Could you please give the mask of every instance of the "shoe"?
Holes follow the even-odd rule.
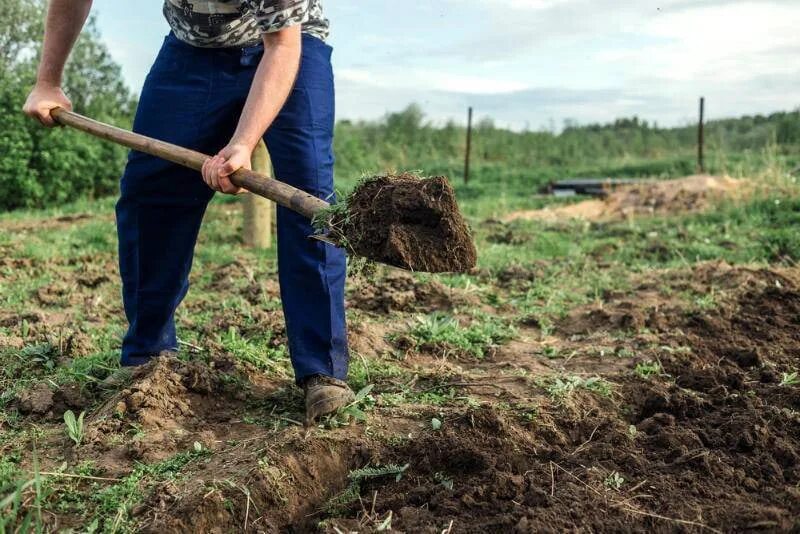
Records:
[[[355,400],[355,395],[348,385],[343,381],[324,375],[313,375],[305,380],[302,386],[305,394],[306,417],[305,422],[306,427],[311,426],[318,417],[333,413],[349,404]]]
[[[132,379],[134,368],[132,367],[120,367],[114,371],[98,384],[99,388],[105,390],[117,390],[130,383]]]

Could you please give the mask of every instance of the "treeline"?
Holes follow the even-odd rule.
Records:
[[[477,165],[499,163],[510,167],[534,169],[561,167],[575,169],[607,166],[609,162],[638,162],[649,160],[665,162],[680,160],[687,171],[691,169],[697,142],[697,126],[662,128],[634,117],[616,120],[612,123],[580,125],[568,123],[561,132],[532,131],[516,132],[495,127],[491,119],[483,119],[474,127],[472,159]],[[437,127],[427,122],[419,106],[412,105],[401,112],[388,114],[382,121],[340,121],[336,128],[337,171],[349,175],[384,169],[421,169],[454,167],[462,164],[465,150],[465,128],[452,122]],[[706,140],[708,151],[729,154],[745,151],[759,151],[768,146],[777,146],[780,151],[797,153],[800,146],[800,111],[793,111],[712,121],[706,124]],[[641,172],[646,174],[650,166],[643,164]],[[632,168],[630,174],[637,174],[637,169]]]

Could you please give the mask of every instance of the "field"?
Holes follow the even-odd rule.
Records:
[[[117,273],[112,199],[71,204],[60,209],[0,214],[0,531],[179,532],[444,532],[639,531],[790,531],[800,529],[800,225],[800,196],[794,178],[776,161],[766,161],[746,177],[720,188],[642,187],[592,210],[589,220],[567,218],[566,201],[540,196],[520,182],[497,188],[478,171],[473,185],[456,187],[479,249],[479,267],[471,274],[430,276],[383,268],[352,274],[348,292],[352,387],[360,393],[356,403],[307,432],[302,426],[302,399],[291,378],[272,251],[254,252],[240,246],[240,207],[236,201],[214,201],[206,218],[192,276],[192,288],[179,313],[181,357],[159,359],[138,371],[131,386],[104,393],[97,384],[114,369],[124,324]]]

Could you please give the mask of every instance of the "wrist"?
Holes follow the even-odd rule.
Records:
[[[243,148],[252,152],[255,148],[258,143],[258,139],[253,140],[243,137],[235,137],[230,140],[228,146],[231,147]]]
[[[35,87],[36,89],[47,90],[61,90],[61,85],[60,80],[54,80],[40,77],[36,79]]]

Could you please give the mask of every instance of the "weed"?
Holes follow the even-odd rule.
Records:
[[[542,350],[542,354],[549,359],[556,359],[560,357],[560,352],[557,347],[549,346],[545,346]]]
[[[84,436],[84,420],[85,412],[81,412],[81,413],[76,420],[75,413],[71,410],[67,410],[63,416],[66,428],[66,432],[69,438],[74,442],[76,446],[80,445]]]
[[[784,372],[781,379],[780,386],[787,387],[796,385],[800,384],[800,377],[797,371],[789,373]]]
[[[619,347],[619,348],[615,350],[614,354],[616,357],[623,358],[631,358],[635,356],[635,353],[631,350],[627,348],[623,347]]]
[[[51,493],[50,489],[46,487],[39,468],[38,455],[34,448],[33,459],[33,479],[14,481],[0,488],[0,495],[6,495],[0,499],[0,533],[8,532],[26,532],[33,531],[39,533],[44,531],[42,519],[42,506]],[[26,495],[31,492],[33,493],[32,499]]]
[[[285,346],[281,345],[277,347],[272,346],[273,333],[267,331],[262,337],[250,338],[243,338],[234,326],[230,326],[226,332],[219,339],[224,349],[232,354],[237,358],[253,365],[262,370],[276,373],[280,376],[289,376],[288,366],[289,362],[288,353]]]
[[[644,379],[645,379],[662,374],[662,367],[659,361],[643,361],[636,364],[634,371],[637,375]]]
[[[626,480],[618,472],[614,471],[606,477],[604,481],[604,485],[609,488],[619,491],[624,484]]]
[[[91,522],[96,525],[104,531],[132,530],[130,511],[134,505],[147,492],[145,491],[160,481],[175,478],[184,467],[192,461],[210,454],[205,448],[200,451],[194,450],[176,455],[159,463],[150,465],[140,464],[127,476],[121,481],[94,494],[91,499],[95,502],[94,516]]]
[[[435,481],[443,487],[449,490],[453,490],[454,484],[452,478],[448,477],[445,473],[441,472],[435,472],[433,477]]]
[[[427,345],[441,348],[445,350],[452,350],[479,358],[483,358],[486,354],[487,349],[510,340],[516,333],[516,329],[502,320],[490,317],[476,320],[467,327],[462,327],[454,317],[438,312],[424,316],[418,316],[415,324],[409,332],[410,336],[418,345],[423,346]]]
[[[394,475],[395,482],[400,481],[403,475],[408,468],[410,464],[406,464],[402,466],[394,464],[389,464],[384,466],[365,467],[351,471],[348,475],[350,482],[347,488],[341,493],[329,500],[326,504],[325,509],[329,514],[334,515],[342,512],[346,506],[357,500],[361,492],[362,484],[365,480]]]
[[[354,400],[347,405],[339,409],[336,413],[329,416],[324,420],[324,426],[334,428],[341,426],[347,425],[351,419],[361,422],[366,421],[367,417],[364,410],[372,408],[375,404],[375,400],[370,394],[375,384],[369,384],[356,393]]]
[[[545,389],[553,399],[563,399],[569,395],[577,389],[585,389],[603,396],[610,396],[612,392],[611,385],[600,377],[595,377],[583,378],[576,376],[571,376],[564,379],[557,377],[545,385]]]

